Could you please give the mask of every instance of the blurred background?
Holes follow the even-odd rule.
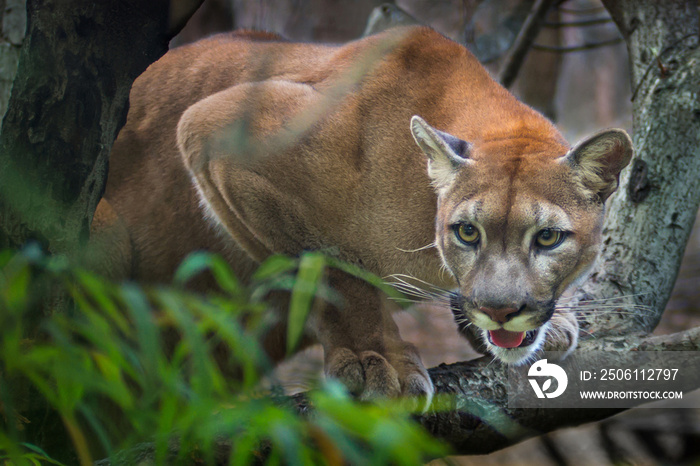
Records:
[[[496,78],[508,60],[508,54],[529,14],[537,2],[533,0],[398,0],[390,4],[377,0],[206,0],[171,46],[178,46],[218,32],[241,28],[273,31],[292,41],[343,43],[396,25],[424,24],[467,46]],[[554,2],[542,19],[539,31],[510,89],[523,101],[540,111],[557,124],[571,144],[586,134],[610,127],[621,127],[632,133],[631,96],[626,48],[608,14],[598,0],[565,0]],[[700,461],[700,410],[636,409],[597,424],[555,432],[487,456],[451,458],[455,464],[532,464],[555,465],[618,464],[696,464]],[[426,367],[473,358],[477,356],[456,333],[449,310],[426,304],[413,312],[396,314],[403,336],[420,346]],[[696,227],[690,239],[673,295],[656,333],[669,333],[700,325],[700,233]],[[311,348],[282,366],[279,371],[290,392],[303,390],[307,382],[322,373],[322,356],[320,348]]]

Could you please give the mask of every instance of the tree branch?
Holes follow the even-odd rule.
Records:
[[[605,10],[605,7],[601,6],[599,7],[583,8],[579,9],[567,8],[560,6],[558,6],[559,11],[564,13],[578,15],[589,15],[595,13],[601,12]]]
[[[446,441],[454,448],[456,454],[485,454],[519,442],[528,438],[562,428],[576,426],[584,423],[601,420],[624,410],[622,409],[546,409],[546,416],[540,409],[514,409],[508,407],[508,400],[504,385],[507,375],[505,366],[493,363],[488,357],[473,361],[441,366],[429,370],[438,394],[450,394],[452,405],[447,410],[422,416],[419,420],[433,435]],[[627,353],[641,351],[700,351],[700,327],[671,335],[647,337],[632,335],[591,339],[583,342],[577,351],[583,352],[596,351],[617,352],[623,361]],[[693,386],[681,386],[677,389],[688,390],[700,388]]]
[[[557,29],[564,28],[586,27],[605,24],[609,23],[613,20],[609,17],[601,18],[587,20],[570,21],[554,22],[544,22],[542,27],[549,28],[553,28]]]
[[[592,43],[588,43],[575,46],[568,46],[560,47],[535,44],[532,45],[532,49],[542,51],[556,53],[567,53],[574,52],[591,50],[607,46],[614,45],[624,42],[623,38],[618,38],[610,40]]]
[[[431,435],[448,443],[454,454],[486,454],[510,446],[528,438],[566,427],[574,427],[585,423],[602,420],[623,411],[623,408],[524,409],[508,407],[508,396],[504,384],[507,377],[507,366],[494,362],[489,356],[474,360],[436,367],[429,370],[438,396],[442,395],[439,411],[431,411],[416,418]],[[700,327],[689,330],[671,335],[647,337],[637,335],[612,337],[596,340],[589,339],[577,350],[582,352],[605,351],[618,354],[621,362],[629,352],[646,351],[700,351]],[[134,464],[154,460],[155,450],[152,443],[143,443],[116,455],[117,464]],[[231,448],[231,442],[222,438],[212,448],[218,463],[226,464]],[[288,400],[302,414],[309,414],[314,409],[305,394],[297,394]],[[174,458],[178,456],[178,443],[173,441],[167,456]],[[677,385],[674,389],[691,390],[700,387]],[[101,460],[96,465],[105,466],[110,464],[109,460]]]
[[[497,79],[504,87],[509,88],[515,80],[529,50],[540,30],[545,16],[555,0],[537,0],[523,25],[505,59]]]

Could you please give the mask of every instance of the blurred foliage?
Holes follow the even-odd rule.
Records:
[[[340,298],[323,284],[324,269],[330,265],[365,278],[391,292],[378,278],[313,252],[296,259],[275,256],[262,264],[248,287],[238,281],[222,258],[199,252],[184,260],[171,287],[142,288],[132,283],[114,284],[29,248],[21,252],[0,252],[0,465],[61,464],[53,458],[64,458],[28,435],[32,410],[45,405],[58,415],[70,444],[66,446],[81,465],[91,464],[97,454],[111,457],[113,464],[132,464],[127,448],[146,443],[158,464],[212,464],[221,462],[221,444],[229,446],[223,455],[232,464],[421,464],[428,458],[446,454],[445,448],[410,420],[411,413],[396,402],[362,404],[354,401],[340,384],[327,380],[307,396],[314,409],[301,416],[289,398],[263,388],[263,379],[271,377],[272,366],[258,342],[274,322],[264,298],[273,290],[288,290],[292,293],[289,330],[290,348],[300,338],[307,313],[316,298],[332,301]],[[48,312],[30,312],[47,288],[67,293],[76,304],[72,313],[52,315]],[[182,285],[201,273],[211,273],[220,288],[208,296],[195,295]],[[220,365],[222,348],[226,348],[226,373],[235,372],[237,377],[225,376]],[[31,329],[38,329],[37,338],[26,339]]]

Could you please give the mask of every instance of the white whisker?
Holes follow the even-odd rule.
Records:
[[[574,301],[575,297],[565,298],[557,302],[556,309],[559,312],[567,312],[574,313],[577,321],[584,322],[590,317],[597,315],[611,315],[628,316],[634,318],[640,318],[656,314],[655,309],[651,306],[629,302],[634,298],[651,294],[650,292],[636,294],[578,301]]]
[[[636,311],[630,311],[610,309],[608,310],[580,310],[572,309],[579,314],[585,315],[600,314],[612,314],[610,313],[625,315],[650,315],[651,313],[640,312]]]
[[[451,301],[452,292],[441,288],[424,281],[408,275],[396,274],[385,278],[388,284],[395,288],[398,291],[408,296],[410,298],[405,302],[417,302],[410,299],[411,298],[417,298],[424,301],[428,301],[444,305],[449,305]],[[415,281],[424,287],[410,282]]]
[[[398,247],[396,247],[396,249],[402,252],[409,253],[413,253],[432,248],[436,247],[436,243],[432,242],[422,247],[416,249],[410,250],[403,249]]]
[[[640,293],[627,295],[624,295],[607,298],[591,299],[581,300],[580,303],[589,303],[604,302],[613,300],[617,300],[627,298],[631,298],[643,296],[648,295],[654,292],[644,292]],[[559,302],[568,302],[578,298],[575,296],[570,297],[560,298]]]
[[[413,286],[417,286],[412,284],[408,280],[417,282],[442,293],[450,293],[449,291],[430,283],[412,276],[404,274],[392,274],[384,279],[394,279],[403,283],[409,284]]]
[[[419,298],[426,300],[438,299],[439,297],[422,291],[410,288],[406,288],[402,286],[395,286],[396,289],[402,293],[411,296]]]
[[[495,356],[493,357],[492,357],[491,361],[490,361],[487,363],[486,368],[490,367],[490,365],[494,363],[497,359]]]

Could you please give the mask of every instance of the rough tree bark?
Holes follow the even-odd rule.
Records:
[[[72,253],[86,241],[92,216],[104,189],[108,156],[113,142],[126,117],[128,95],[132,82],[150,64],[167,51],[168,41],[184,21],[202,0],[187,0],[171,3],[167,0],[125,0],[98,2],[82,0],[29,0],[27,4],[28,26],[26,39],[21,49],[17,74],[0,136],[0,247],[18,247],[30,239],[38,240],[52,253]]]
[[[593,299],[626,296],[628,309],[635,305],[640,306],[637,319],[626,318],[624,314],[607,314],[591,321],[588,330],[599,336],[623,332],[651,332],[659,321],[674,285],[682,257],[700,202],[700,62],[698,5],[696,1],[676,0],[661,3],[652,1],[610,0],[604,2],[628,44],[633,94],[633,114],[635,157],[630,169],[625,171],[621,180],[620,193],[612,200],[604,233],[604,250],[595,273],[578,294],[578,299]]]
[[[0,0],[0,18],[2,24],[0,38],[0,119],[6,113],[13,81],[15,76],[18,64],[20,50],[25,35],[26,23],[26,9],[24,0]]]

